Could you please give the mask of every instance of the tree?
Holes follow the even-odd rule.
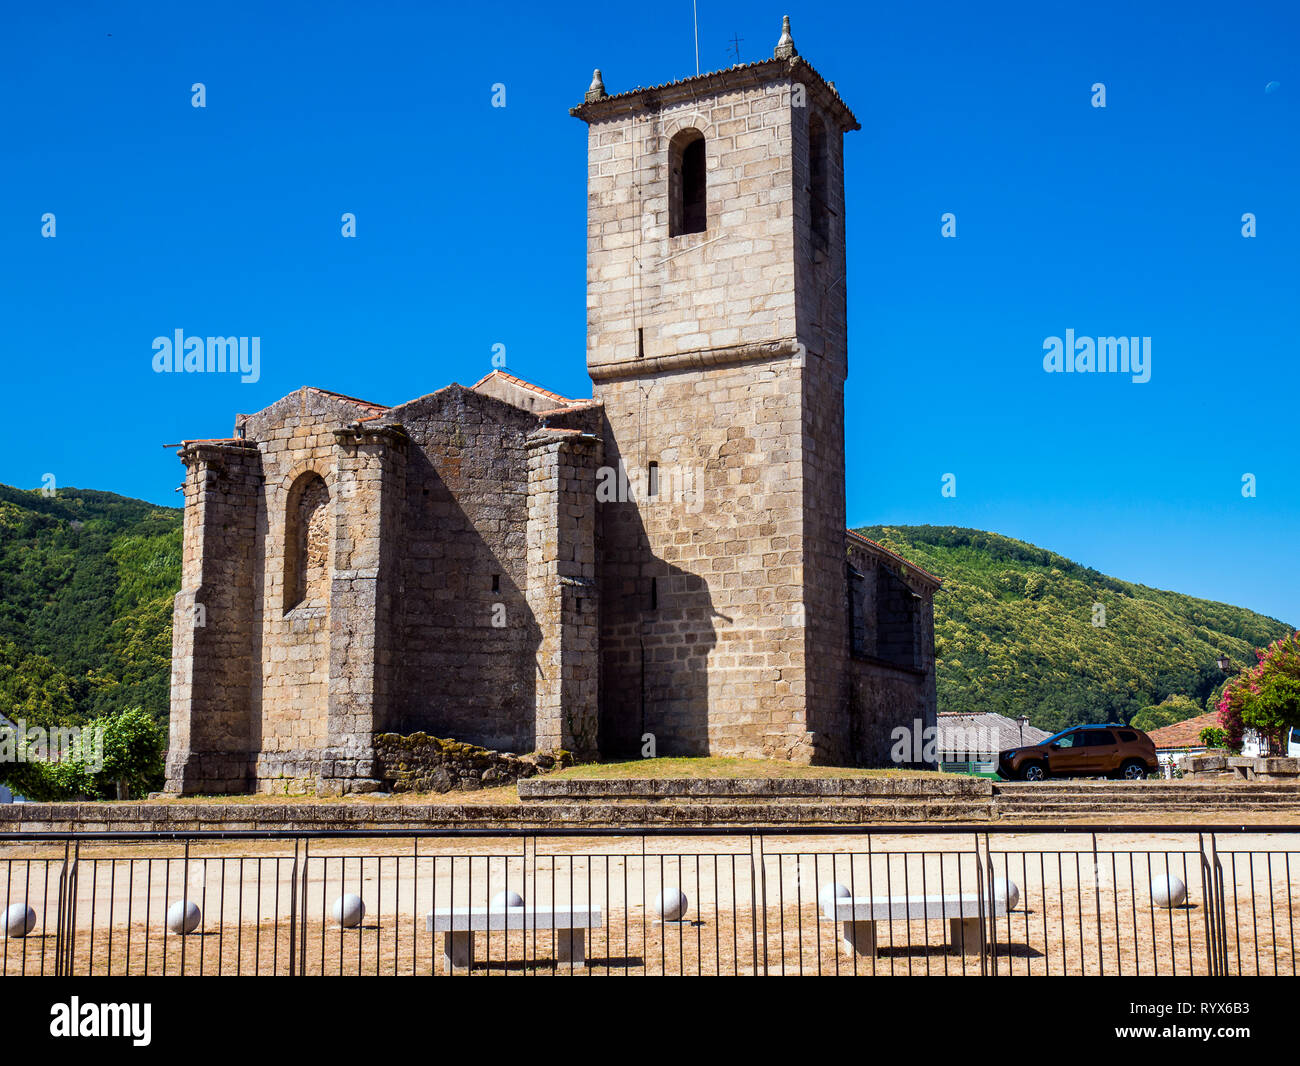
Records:
[[[1146,707],[1137,713],[1131,720],[1132,725],[1145,731],[1150,731],[1198,716],[1205,711],[1190,698],[1180,693],[1176,693],[1167,697],[1158,705]]]
[[[1239,749],[1245,727],[1255,728],[1265,735],[1276,738],[1291,728],[1300,727],[1300,631],[1274,642],[1256,653],[1259,661],[1256,665],[1245,670],[1224,689],[1219,705],[1219,720],[1228,735],[1229,748]]]
[[[1227,733],[1221,728],[1210,727],[1200,730],[1199,739],[1207,748],[1212,749],[1224,747],[1227,737]]]
[[[101,795],[115,796],[117,783],[121,783],[126,794],[123,798],[138,798],[161,786],[164,770],[167,734],[148,712],[137,706],[98,719],[105,727],[102,770],[97,777],[97,787]]]
[[[68,733],[70,744],[56,752],[50,732],[38,726],[23,733],[8,729],[4,738],[6,757],[0,761],[0,781],[31,800],[46,801],[77,799],[137,798],[162,784],[166,733],[145,710],[137,707],[104,715]]]

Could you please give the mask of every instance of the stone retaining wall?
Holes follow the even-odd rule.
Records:
[[[680,801],[742,803],[767,803],[784,800],[852,800],[911,799],[915,800],[988,799],[994,794],[991,780],[976,778],[945,778],[665,779],[585,779],[552,777],[518,781],[519,797],[525,801],[609,803]]]
[[[544,771],[570,765],[573,757],[565,751],[517,756],[419,732],[406,736],[389,733],[375,735],[374,740],[377,779],[392,792],[426,792],[445,793],[453,790],[474,791],[481,788],[506,786]]]
[[[625,828],[630,831],[649,826],[705,827],[710,826],[851,825],[874,823],[989,821],[994,815],[991,801],[954,800],[876,802],[806,803],[776,802],[759,807],[746,803],[669,804],[659,803],[483,804],[420,804],[362,800],[324,803],[153,803],[21,804],[0,806],[0,832],[85,832],[160,833],[234,831],[318,832],[325,830],[415,830],[533,828]]]

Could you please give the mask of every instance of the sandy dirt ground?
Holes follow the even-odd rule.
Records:
[[[842,973],[1184,974],[1208,972],[1214,953],[1236,974],[1297,974],[1295,923],[1300,914],[1300,834],[1217,834],[1217,854],[1203,837],[1173,827],[1156,834],[1000,834],[777,836],[364,840],[293,842],[234,841],[185,847],[174,843],[82,844],[72,878],[62,845],[0,846],[0,901],[26,901],[38,914],[31,934],[0,940],[0,973],[53,973],[59,943],[75,973],[443,973],[443,938],[425,929],[425,916],[434,909],[484,907],[498,891],[516,892],[545,916],[569,904],[601,907],[600,926],[587,932],[585,969],[559,966],[557,935],[548,929],[475,933],[471,973]],[[941,918],[879,921],[875,953],[857,954],[838,941],[839,926],[822,913],[817,899],[834,882],[858,899],[979,894],[988,870],[1018,887],[1020,903],[1007,914],[986,915],[987,952],[963,954],[949,947],[949,924]],[[187,937],[165,932],[166,908],[184,897],[200,906],[202,925]],[[367,912],[359,929],[341,930],[330,917],[334,901],[346,892],[363,898]],[[664,888],[682,890],[690,900],[685,922],[659,923],[654,900]],[[1171,875],[1187,886],[1187,902],[1170,910],[1156,906],[1151,881]],[[1210,921],[1206,874],[1220,889],[1223,922]],[[1225,929],[1226,942],[1210,937],[1215,928]]]

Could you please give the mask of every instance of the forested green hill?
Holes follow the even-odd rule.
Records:
[[[1214,660],[1226,652],[1237,666],[1254,661],[1253,650],[1288,632],[1290,626],[1247,610],[1124,582],[1024,542],[972,529],[921,527],[867,527],[859,531],[945,579],[935,601],[940,709],[1026,714],[1035,726],[1054,730],[1077,722],[1125,720],[1145,710],[1153,724],[1203,711],[1224,680]],[[29,722],[78,721],[137,705],[161,721],[167,716],[171,635],[171,600],[180,583],[181,512],[95,490],[61,489],[52,497],[0,485],[0,712]],[[1105,627],[1092,625],[1097,602],[1105,606]]]
[[[139,705],[160,721],[167,716],[171,641],[171,599],[180,585],[181,512],[101,491],[66,488],[51,496],[0,485],[0,712],[32,724],[81,721],[105,712]]]
[[[930,526],[865,527],[858,531],[944,579],[944,586],[935,599],[938,698],[941,711],[991,711],[1015,717],[1024,712],[1035,726],[1053,731],[1078,722],[1126,721],[1175,695],[1190,701],[1173,700],[1165,707],[1181,709],[1175,717],[1203,713],[1225,680],[1214,660],[1225,652],[1237,667],[1255,662],[1254,650],[1291,631],[1290,626],[1245,609],[1130,583],[1106,575],[1031,544],[976,530]],[[1094,603],[1105,607],[1105,626],[1093,626]]]

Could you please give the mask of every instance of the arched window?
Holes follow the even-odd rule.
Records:
[[[809,123],[809,208],[812,232],[815,245],[823,249],[828,246],[830,233],[830,207],[828,197],[828,174],[829,166],[827,138],[824,123],[819,115],[813,114]]]
[[[669,187],[669,234],[673,236],[706,231],[707,222],[707,190],[705,140],[699,129],[690,128],[679,131],[672,139],[669,148],[670,162]]]
[[[323,606],[328,602],[331,528],[328,488],[319,474],[309,472],[298,479],[290,489],[286,508],[285,543],[284,611],[300,606]]]

